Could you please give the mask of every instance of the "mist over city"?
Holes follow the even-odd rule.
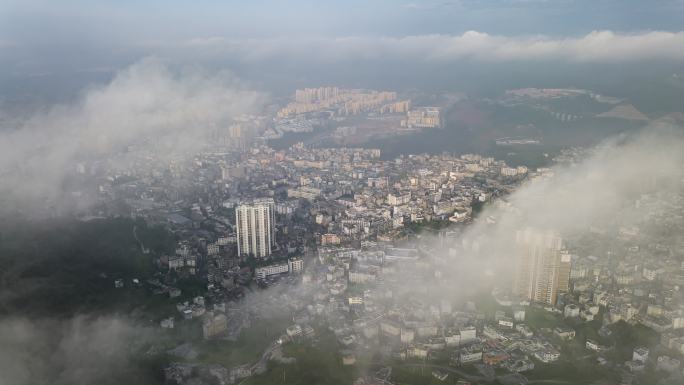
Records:
[[[0,8],[0,385],[73,384],[215,385],[302,384],[406,385],[417,384],[588,384],[684,384],[684,29],[684,2],[627,0],[291,1],[84,1],[6,0]]]

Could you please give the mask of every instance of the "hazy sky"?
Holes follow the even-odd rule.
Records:
[[[0,0],[0,86],[0,98],[21,87],[27,95],[33,81],[45,91],[64,90],[64,94],[79,89],[93,81],[102,83],[110,80],[117,71],[150,56],[165,58],[173,64],[196,64],[221,69],[229,68],[248,80],[266,84],[326,70],[317,80],[300,81],[297,85],[321,82],[348,83],[363,75],[371,79],[385,75],[388,63],[412,73],[435,73],[434,68],[408,69],[411,63],[528,62],[553,60],[570,63],[628,63],[632,62],[667,63],[666,77],[678,72],[684,62],[684,0],[459,0],[455,1],[367,0],[323,1],[306,0],[194,1],[164,0]],[[333,78],[343,72],[353,75],[343,79]],[[345,65],[354,64],[354,73]],[[103,80],[97,74],[107,74]]]
[[[0,3],[0,41],[3,46],[30,46],[51,45],[94,46],[111,49],[156,43],[172,44],[198,38],[219,37],[227,38],[380,36],[391,37],[438,34],[458,35],[471,30],[498,35],[512,36],[541,34],[557,37],[579,37],[596,30],[610,30],[621,33],[634,33],[657,30],[675,32],[681,30],[681,20],[684,13],[684,0],[467,0],[451,1],[359,0],[333,1],[295,0],[291,1],[275,0],[230,1],[207,0],[186,1],[172,0],[66,0],[57,1],[35,0],[5,0]]]
[[[354,38],[349,42],[361,46],[369,39],[373,43],[382,38],[459,37],[470,30],[504,39],[527,39],[541,37],[554,40],[580,39],[596,31],[610,31],[618,35],[640,35],[655,31],[676,33],[682,30],[681,21],[684,14],[684,0],[459,0],[455,1],[367,0],[328,1],[302,0],[261,0],[239,1],[200,0],[192,1],[166,0],[5,0],[0,2],[0,66],[6,67],[4,72],[19,76],[34,75],[66,68],[73,70],[99,70],[109,66],[120,68],[150,54],[167,54],[172,47],[183,48],[190,42],[220,39],[242,42],[243,46],[264,51],[262,40],[285,39],[305,47],[307,42],[327,39]],[[308,54],[317,52],[307,47],[302,50]],[[349,53],[349,46],[343,46],[344,52]],[[683,49],[681,36],[677,43]],[[672,50],[671,44],[662,49]],[[243,49],[234,55],[245,54]]]
[[[508,35],[515,34],[582,35],[595,30],[633,31],[654,30],[675,31],[681,29],[681,17],[684,4],[681,0],[465,0],[456,1],[362,0],[331,1],[299,0],[288,1],[278,0],[225,1],[211,0],[182,1],[176,0],[67,0],[57,1],[23,0],[4,0],[0,6],[0,38],[11,43],[68,43],[119,43],[128,44],[150,40],[170,40],[212,36],[235,37],[257,37],[317,35],[338,36],[363,35],[401,36],[420,34],[459,34],[469,30]]]

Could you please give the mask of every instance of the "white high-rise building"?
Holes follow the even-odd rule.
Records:
[[[559,292],[564,292],[568,290],[571,260],[569,255],[563,250],[561,237],[556,233],[549,231],[543,232],[528,228],[516,233],[516,244],[517,248],[516,265],[513,291],[520,297],[532,301],[555,305]]]
[[[269,198],[257,199],[249,203],[240,204],[235,210],[236,216],[237,237],[238,255],[252,255],[257,258],[264,258],[270,255],[272,251],[272,247],[275,243],[275,205],[273,199]]]

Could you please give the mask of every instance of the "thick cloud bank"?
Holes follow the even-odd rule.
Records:
[[[63,321],[52,320],[0,319],[0,385],[67,384],[71,385],[102,384],[114,384],[132,380],[144,383],[148,372],[139,368],[140,362],[134,362],[133,354],[150,342],[152,335],[151,331],[134,325],[124,319],[113,317],[93,318],[78,316],[72,319]]]
[[[640,132],[612,138],[593,149],[585,158],[574,164],[558,166],[549,171],[554,175],[530,180],[502,201],[490,206],[482,212],[477,222],[468,228],[462,240],[464,256],[479,256],[472,271],[499,271],[504,277],[514,260],[511,250],[514,246],[515,233],[528,227],[556,232],[566,239],[576,238],[595,230],[616,237],[620,228],[637,228],[643,233],[659,237],[658,222],[651,219],[658,216],[658,210],[668,210],[667,205],[673,196],[684,194],[684,132],[681,128],[658,123],[650,126]],[[647,196],[660,203],[657,207],[640,205],[636,202]],[[666,244],[673,239],[662,239]]]
[[[206,52],[232,54],[250,61],[257,61],[290,56],[305,57],[309,60],[333,61],[340,60],[409,58],[415,60],[438,61],[449,61],[467,59],[494,61],[558,60],[578,62],[617,62],[647,60],[684,60],[684,32],[651,31],[642,33],[624,34],[604,30],[592,32],[584,36],[559,38],[547,36],[503,36],[474,31],[469,31],[459,35],[420,35],[401,37],[354,37],[318,38],[228,39],[217,37],[192,39],[182,43],[184,47]]]
[[[127,146],[148,143],[165,147],[168,152],[189,151],[199,148],[211,131],[229,125],[234,118],[257,111],[263,105],[264,96],[260,93],[247,89],[228,73],[209,74],[197,69],[188,69],[176,73],[157,60],[146,59],[119,72],[109,84],[88,90],[77,103],[55,107],[37,114],[13,127],[5,127],[0,132],[0,187],[6,196],[37,197],[52,198],[58,193],[67,171],[72,170],[75,161],[101,158],[126,150]]]
[[[682,220],[668,214],[684,194],[684,132],[681,128],[655,124],[641,132],[612,138],[579,157],[575,163],[558,165],[544,172],[544,176],[529,180],[509,195],[487,205],[474,222],[466,227],[453,227],[451,234],[438,236],[422,234],[420,244],[427,251],[426,258],[416,263],[399,262],[399,276],[384,279],[383,288],[393,291],[393,300],[399,304],[410,304],[415,298],[438,304],[440,300],[455,303],[471,300],[479,293],[497,288],[503,293],[510,292],[515,267],[520,249],[516,245],[516,232],[529,228],[542,232],[552,231],[560,235],[571,253],[583,257],[591,255],[601,259],[610,257],[606,252],[622,242],[620,234],[623,229],[637,232],[641,237],[636,242],[646,239],[673,250],[684,250],[684,245],[678,231],[682,226]],[[663,218],[673,221],[665,223]]]

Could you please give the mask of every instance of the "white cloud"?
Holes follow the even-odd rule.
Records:
[[[639,207],[634,202],[647,193],[665,203],[661,209],[667,210],[667,203],[673,194],[680,195],[684,186],[684,171],[681,166],[684,161],[684,152],[680,151],[684,143],[684,133],[681,128],[660,122],[651,125],[640,132],[613,137],[592,150],[591,154],[576,164],[553,167],[555,178],[530,180],[507,197],[508,206],[490,206],[482,213],[481,218],[494,218],[496,222],[492,226],[482,220],[469,227],[465,239],[478,241],[485,249],[483,257],[490,258],[491,266],[501,265],[502,269],[510,268],[512,244],[516,231],[529,227],[559,232],[565,239],[574,238],[587,232],[590,227],[606,230],[610,234],[615,234],[620,226],[630,227],[638,226],[646,235],[658,221],[654,221],[655,213],[651,207]]]
[[[193,39],[182,43],[182,47],[194,49],[210,49],[215,53],[222,53],[236,56],[248,61],[268,60],[280,57],[292,57],[313,60],[331,61],[349,59],[386,59],[405,58],[429,61],[448,61],[466,59],[493,61],[559,60],[578,62],[615,62],[645,60],[684,60],[684,32],[653,31],[633,34],[622,34],[609,31],[594,31],[584,36],[559,38],[541,35],[509,37],[474,31],[468,31],[460,35],[418,35],[402,37],[367,37],[232,39],[216,37]]]
[[[453,7],[462,7],[461,1],[442,1],[440,2],[431,2],[419,3],[413,2],[402,4],[401,8],[408,10],[421,11],[430,11],[442,8]]]
[[[209,74],[195,68],[173,72],[157,59],[146,59],[119,72],[108,85],[91,89],[76,103],[58,106],[37,114],[0,132],[0,188],[3,199],[16,196],[54,199],[59,197],[61,185],[65,176],[79,158],[104,158],[133,144],[142,145],[147,137],[154,139],[155,145],[161,144],[176,151],[191,151],[200,147],[208,133],[217,128],[230,126],[233,118],[258,111],[265,101],[265,95],[246,88],[228,73]]]
[[[112,317],[92,317],[80,315],[70,319],[60,320],[49,319],[33,320],[12,317],[0,319],[0,385],[24,385],[44,383],[77,385],[114,382],[137,375],[147,375],[132,357],[135,348],[139,348],[154,341],[155,335],[152,329],[141,327],[124,318]]]

